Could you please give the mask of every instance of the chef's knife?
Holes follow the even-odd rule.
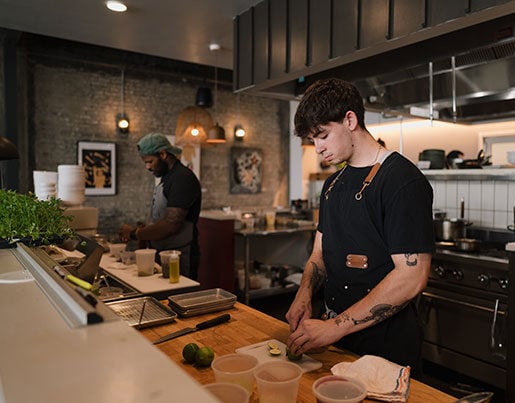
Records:
[[[193,328],[185,328],[175,332],[173,332],[154,341],[153,340],[153,344],[158,344],[181,336],[189,333],[204,329],[226,322],[230,320],[230,314],[224,314],[209,320],[199,323]]]

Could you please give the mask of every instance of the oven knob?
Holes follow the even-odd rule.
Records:
[[[488,285],[489,281],[490,280],[488,276],[484,274],[480,274],[478,277],[478,281],[479,281],[481,285],[486,286]]]
[[[454,269],[452,273],[454,278],[457,280],[462,280],[463,278],[463,272],[461,270],[457,269]]]
[[[444,277],[446,273],[446,272],[445,268],[440,265],[439,265],[434,268],[434,272],[440,277]]]
[[[508,279],[502,278],[501,277],[498,281],[498,283],[502,290],[503,289],[507,289],[508,287],[508,283],[509,283]]]

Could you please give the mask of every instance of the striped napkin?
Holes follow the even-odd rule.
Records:
[[[334,375],[354,377],[364,382],[367,386],[367,398],[390,402],[406,402],[409,393],[410,367],[401,366],[378,356],[370,355],[366,355],[353,362],[342,362],[333,366],[331,370]]]

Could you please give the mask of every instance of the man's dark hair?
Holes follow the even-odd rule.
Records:
[[[333,122],[341,123],[347,112],[352,111],[356,114],[359,126],[366,130],[364,119],[365,112],[362,98],[356,87],[350,83],[340,79],[331,78],[317,81],[308,87],[299,105],[294,119],[295,129],[295,134],[302,138],[307,137],[310,133],[317,134],[321,132],[320,126]]]

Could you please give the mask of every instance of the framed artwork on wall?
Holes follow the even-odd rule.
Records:
[[[85,176],[85,195],[112,195],[116,194],[116,148],[115,143],[105,142],[96,142],[78,141],[78,164],[84,166]]]
[[[253,194],[261,192],[263,155],[260,149],[254,148],[232,147],[230,154],[230,194]]]

